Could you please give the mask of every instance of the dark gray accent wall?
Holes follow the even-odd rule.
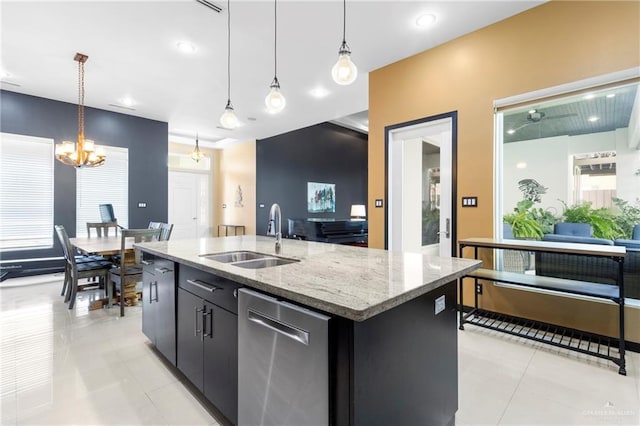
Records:
[[[287,218],[325,218],[346,219],[350,218],[350,208],[352,204],[367,204],[368,166],[368,139],[366,135],[329,123],[323,123],[273,137],[257,141],[256,154],[256,231],[258,235],[266,235],[269,211],[272,203],[278,203],[281,207],[283,222],[282,231],[286,233]],[[307,182],[335,183],[336,213],[307,213]]]
[[[168,221],[168,123],[85,107],[85,134],[97,144],[129,148],[129,228],[146,228],[150,221]],[[1,132],[55,139],[55,144],[66,140],[75,141],[77,134],[77,104],[67,103],[0,90],[0,128]],[[55,160],[54,175],[54,224],[64,225],[70,236],[75,236],[76,170]],[[4,260],[62,256],[62,251],[54,235],[55,246],[51,249],[2,252],[0,256]],[[147,208],[137,208],[138,202],[146,202]]]

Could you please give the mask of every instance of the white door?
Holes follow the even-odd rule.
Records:
[[[388,132],[388,209],[387,226],[389,250],[398,251],[421,252],[446,257],[452,256],[454,223],[453,218],[452,176],[453,146],[453,117],[446,117],[395,128]]]
[[[168,212],[169,222],[174,224],[171,239],[192,238],[207,237],[210,224],[209,217],[209,174],[169,171],[169,201]]]

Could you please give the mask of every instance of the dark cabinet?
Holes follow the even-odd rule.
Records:
[[[143,262],[142,314],[142,331],[156,347],[172,364],[176,366],[176,301],[175,264],[168,260],[145,255]]]
[[[191,268],[182,266],[179,278],[178,302],[177,366],[182,372],[203,394],[215,406],[233,423],[237,423],[237,386],[238,378],[237,355],[237,291],[239,285],[226,279]]]

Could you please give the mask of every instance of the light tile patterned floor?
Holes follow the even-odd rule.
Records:
[[[62,277],[49,275],[4,281],[0,286],[0,361],[1,425],[84,424],[217,425],[215,417],[200,404],[187,387],[158,357],[141,331],[141,308],[129,307],[124,318],[119,318],[117,309],[88,311],[89,300],[96,295],[90,292],[80,294],[75,310],[69,311],[59,295]],[[458,425],[596,425],[611,424],[640,425],[640,354],[628,353],[628,377],[619,376],[615,364],[506,335],[469,326],[459,336],[459,409],[456,420]]]

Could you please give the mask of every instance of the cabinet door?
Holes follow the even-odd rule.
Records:
[[[177,367],[198,389],[202,390],[203,382],[203,371],[202,326],[204,304],[202,299],[182,289],[178,289],[178,310],[177,333]]]
[[[237,397],[238,371],[238,353],[237,316],[217,306],[207,303],[207,314],[205,318],[206,326],[204,342],[204,395],[212,403],[233,423],[237,424],[238,401]]]
[[[155,288],[153,289],[152,298],[155,311],[155,328],[156,348],[174,365],[176,365],[176,321],[175,288],[175,272],[171,261],[168,265],[163,265],[156,274]]]
[[[155,284],[156,276],[151,272],[152,268],[146,266],[143,270],[142,302],[142,331],[152,343],[156,344],[155,304],[153,303],[152,298],[155,288]]]

